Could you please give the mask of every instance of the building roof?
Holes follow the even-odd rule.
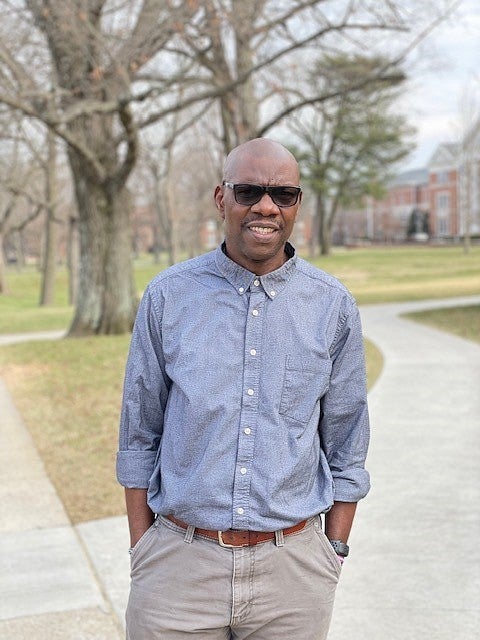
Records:
[[[393,178],[389,184],[389,187],[404,186],[417,186],[424,185],[428,184],[428,170],[425,168],[421,168],[417,169],[413,169],[399,173]]]
[[[440,169],[456,168],[458,161],[458,154],[460,150],[460,143],[443,143],[439,145],[429,161],[428,166],[431,170],[435,168]]]

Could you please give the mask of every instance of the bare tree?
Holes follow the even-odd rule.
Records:
[[[97,0],[68,0],[60,3],[47,0],[25,0],[15,16],[9,3],[2,3],[8,10],[9,27],[16,26],[16,43],[8,42],[8,33],[3,34],[0,49],[0,77],[3,82],[0,101],[30,116],[38,118],[65,141],[74,182],[79,215],[81,250],[81,265],[78,301],[71,334],[118,333],[131,329],[137,302],[131,269],[128,201],[125,184],[138,156],[138,128],[131,102],[147,99],[148,94],[170,87],[178,70],[174,70],[160,88],[152,87],[146,92],[132,94],[132,84],[139,73],[184,25],[195,11],[196,2],[174,3],[150,0],[126,3]],[[49,67],[48,72],[34,77],[26,66],[32,56],[32,51],[40,52]],[[51,89],[45,92],[45,81]]]
[[[15,2],[0,0],[0,102],[44,123],[65,142],[74,183],[79,220],[81,265],[78,299],[70,334],[119,333],[130,330],[136,310],[136,294],[133,283],[126,182],[138,158],[139,130],[182,108],[219,102],[222,139],[226,150],[243,139],[263,134],[299,107],[328,99],[330,94],[318,93],[313,86],[299,96],[297,79],[302,69],[291,69],[295,82],[285,85],[289,56],[300,51],[313,47],[362,46],[360,34],[405,32],[412,28],[412,13],[401,8],[405,3],[383,0],[374,3],[345,0],[241,0],[216,0],[176,2],[169,0],[19,0]],[[414,20],[419,21],[421,1],[415,4]],[[274,81],[281,68],[283,72],[282,83]],[[261,104],[267,109],[261,119]],[[391,72],[388,68],[381,71],[386,76]]]
[[[239,3],[228,0],[207,0],[199,17],[180,34],[181,45],[172,50],[201,71],[196,81],[222,89],[214,107],[219,109],[221,138],[225,152],[249,138],[264,135],[302,107],[322,103],[350,90],[356,91],[379,78],[393,82],[401,77],[397,66],[430,32],[439,22],[452,13],[461,0],[438,3],[423,0],[415,3],[415,12],[409,2],[381,1],[375,3],[344,0],[291,0],[280,2],[265,0],[243,0]],[[313,60],[324,54],[334,55],[347,52],[366,55],[366,48],[374,57],[376,50],[386,46],[391,54],[383,67],[377,66],[371,75],[364,74],[361,78],[351,77],[349,86],[334,87],[321,82],[307,82],[306,75]],[[364,43],[368,33],[368,48]]]
[[[4,244],[8,236],[23,229],[39,215],[44,210],[44,204],[39,186],[41,182],[41,177],[38,165],[29,158],[25,152],[25,139],[21,124],[18,120],[3,118],[1,135],[2,145],[2,153],[0,157],[0,293],[8,293],[5,269],[6,263],[4,252]]]

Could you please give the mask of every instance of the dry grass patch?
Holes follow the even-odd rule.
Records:
[[[0,374],[5,381],[42,457],[48,474],[59,494],[73,523],[124,513],[123,492],[116,482],[114,470],[117,447],[118,420],[124,368],[129,338],[125,336],[21,344],[5,348],[0,351]]]
[[[383,355],[373,342],[365,339],[365,348],[366,360],[367,376],[368,388],[371,389],[380,375],[383,368]]]

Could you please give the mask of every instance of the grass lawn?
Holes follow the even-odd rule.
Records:
[[[445,331],[453,333],[463,338],[480,343],[480,305],[474,305],[452,308],[440,309],[410,313],[404,316],[411,319]]]
[[[402,301],[476,294],[480,292],[480,246],[474,246],[469,254],[464,254],[462,247],[431,247],[415,246],[399,247],[394,246],[386,248],[337,249],[330,255],[313,260],[316,265],[338,277],[348,286],[360,304],[380,302]],[[10,333],[68,328],[72,315],[72,308],[67,305],[67,273],[60,268],[57,274],[55,307],[39,308],[40,275],[36,269],[30,267],[20,272],[10,268],[6,277],[12,294],[0,296],[0,333]],[[151,256],[143,256],[135,262],[135,277],[138,290],[143,290],[148,281],[159,271],[166,267],[166,263],[153,264]]]
[[[124,513],[123,491],[116,483],[114,469],[121,390],[129,336],[87,338],[46,342],[26,343],[5,347],[0,350],[0,376],[5,380],[42,456],[47,470],[73,522],[78,522]],[[359,249],[338,252],[315,262],[322,268],[340,277],[352,291],[360,303],[440,297],[474,294],[480,292],[480,246],[465,256],[460,248],[439,248],[409,247],[385,249]],[[66,273],[59,271],[56,307],[38,309],[39,273],[27,270],[21,273],[9,272],[9,284],[13,294],[0,297],[0,333],[67,328],[72,312],[66,301]],[[136,280],[138,289],[142,290],[151,277],[165,265],[153,265],[147,256],[136,262]],[[382,358],[375,346],[366,341],[368,379],[370,387],[381,370]],[[478,338],[478,306],[463,322],[458,315],[444,321],[456,327],[474,327],[464,337]]]

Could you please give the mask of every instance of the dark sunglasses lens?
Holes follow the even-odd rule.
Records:
[[[295,188],[281,187],[274,187],[270,189],[270,192],[272,199],[277,206],[283,207],[287,207],[292,206],[296,203],[298,196],[299,190]]]
[[[237,184],[234,188],[234,192],[235,198],[238,204],[245,205],[251,205],[257,203],[261,198],[263,194],[263,190],[260,186],[256,185],[242,184]]]

